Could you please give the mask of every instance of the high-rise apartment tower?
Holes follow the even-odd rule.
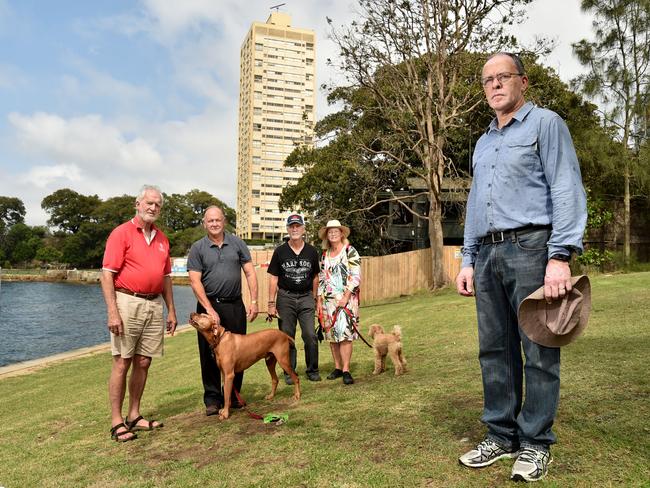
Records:
[[[283,188],[296,182],[301,176],[300,170],[283,167],[284,159],[300,144],[313,144],[313,133],[315,102],[315,35],[312,30],[292,28],[290,15],[280,12],[273,12],[265,23],[253,22],[241,49],[239,119],[237,214],[237,234],[243,238],[256,238],[278,240],[286,233],[285,219],[289,212],[279,212],[278,201]]]

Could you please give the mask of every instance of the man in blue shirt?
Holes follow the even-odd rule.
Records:
[[[535,481],[544,476],[551,461],[550,447],[556,440],[552,427],[559,400],[560,349],[541,346],[529,340],[518,327],[517,310],[522,300],[542,285],[547,302],[564,297],[571,288],[569,261],[573,252],[582,253],[582,239],[587,219],[586,198],[574,146],[566,124],[555,112],[540,108],[524,99],[529,80],[519,57],[509,53],[499,53],[490,57],[483,68],[481,80],[489,106],[495,111],[496,117],[477,143],[473,157],[473,180],[468,201],[465,226],[462,268],[456,279],[457,291],[464,296],[476,296],[479,337],[479,358],[483,375],[484,405],[482,420],[488,427],[487,437],[473,449],[459,458],[460,464],[475,468],[487,466],[501,458],[517,458],[511,474],[514,480]],[[523,379],[525,375],[526,395],[523,399]]]

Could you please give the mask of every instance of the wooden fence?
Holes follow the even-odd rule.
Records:
[[[430,248],[409,252],[377,257],[362,257],[361,298],[363,304],[378,302],[403,295],[409,295],[419,290],[428,288],[432,280],[432,269]],[[265,312],[268,300],[268,276],[267,269],[273,250],[257,251],[251,251],[256,271],[259,291],[258,300],[260,312]],[[452,282],[459,271],[461,262],[460,247],[454,246],[445,246],[443,252],[443,264],[448,281]],[[249,303],[249,294],[246,280],[242,276],[243,286],[243,295],[247,308]]]

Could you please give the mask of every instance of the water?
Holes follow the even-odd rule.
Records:
[[[110,341],[106,323],[107,319],[105,302],[99,285],[62,283],[26,282],[2,282],[0,290],[0,367],[18,362],[40,358],[80,348],[92,346]],[[196,302],[190,286],[174,286],[174,298],[179,324],[187,324],[190,312],[195,310]]]

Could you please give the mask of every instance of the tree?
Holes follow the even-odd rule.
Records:
[[[194,189],[185,194],[164,194],[164,202],[163,209],[161,213],[160,222],[161,227],[171,233],[180,230],[200,226],[206,209],[211,206],[218,206],[223,209],[228,222],[227,227],[227,231],[234,231],[235,225],[235,211],[219,199],[204,191]]]
[[[46,246],[38,249],[35,256],[36,259],[44,263],[60,263],[63,258],[63,253],[57,249],[51,246]]]
[[[183,229],[169,234],[170,248],[170,254],[175,257],[187,255],[192,244],[198,240],[205,236],[205,230],[199,226]]]
[[[73,233],[77,232],[82,223],[92,221],[92,215],[101,202],[97,195],[85,196],[67,188],[58,190],[53,193],[42,200],[41,207],[51,215],[47,222],[51,226],[58,227],[62,232],[69,233]]]
[[[340,66],[351,86],[368,88],[376,105],[367,109],[377,111],[389,124],[394,136],[378,150],[368,149],[374,151],[378,160],[390,160],[425,182],[429,198],[428,218],[433,267],[433,288],[445,285],[446,278],[442,263],[443,240],[442,227],[442,199],[443,177],[455,175],[454,163],[446,158],[445,151],[451,131],[468,120],[468,116],[481,100],[465,83],[468,70],[479,73],[469,62],[469,51],[492,51],[509,44],[514,40],[505,34],[505,27],[522,18],[521,6],[528,4],[531,0],[360,0],[360,22],[332,32],[332,38],[340,49]],[[410,165],[411,155],[415,155],[420,165]]]
[[[375,153],[393,136],[389,121],[380,116],[376,110],[368,110],[372,105],[371,93],[364,87],[351,89],[339,88],[330,93],[327,101],[340,105],[342,109],[321,119],[315,126],[315,135],[322,143],[313,148],[297,148],[287,159],[284,164],[303,168],[303,175],[297,183],[284,189],[280,201],[280,208],[301,208],[314,217],[317,224],[344,215],[353,228],[355,245],[371,254],[383,254],[391,251],[390,242],[381,237],[386,220],[393,217],[387,214],[388,206],[376,205],[385,198],[386,189],[396,190],[405,187],[410,170],[390,159],[378,161]],[[530,83],[527,98],[539,105],[553,110],[566,120],[572,135],[581,165],[585,185],[604,191],[620,181],[616,164],[619,158],[619,144],[614,143],[610,133],[601,126],[593,104],[585,101],[562,82],[553,69],[539,64],[535,55],[528,54],[523,56]],[[454,163],[456,173],[468,176],[472,154],[472,145],[488,125],[494,114],[487,103],[480,103],[465,117],[465,121],[449,131],[444,152],[446,160]],[[482,89],[479,83],[473,83],[476,71],[468,69],[460,83],[475,90],[477,97],[482,96]],[[479,53],[472,55],[471,65],[478,70],[487,55]],[[419,163],[412,151],[407,164],[415,166]],[[448,211],[451,205],[447,201],[445,206]]]
[[[599,98],[603,103],[602,115],[605,125],[614,127],[625,151],[622,160],[622,170],[624,181],[624,253],[626,265],[630,260],[630,213],[631,187],[639,170],[641,148],[648,139],[648,111],[650,72],[650,2],[646,0],[583,0],[581,6],[583,10],[591,13],[595,18],[593,25],[596,40],[592,42],[584,39],[572,46],[582,65],[588,66],[590,71],[585,75],[578,77],[574,82],[589,96]]]
[[[284,187],[279,203],[281,210],[300,208],[314,219],[307,222],[308,232],[314,237],[320,225],[331,219],[340,218],[353,229],[355,247],[367,255],[380,255],[388,253],[396,247],[395,243],[381,238],[388,217],[387,206],[376,205],[383,190],[404,186],[403,169],[387,160],[375,165],[375,153],[365,148],[376,150],[381,147],[381,141],[391,133],[385,120],[377,117],[375,112],[363,109],[373,102],[369,91],[362,88],[351,89],[339,88],[332,91],[328,97],[329,103],[343,105],[341,111],[326,116],[315,125],[314,131],[317,138],[329,142],[316,147],[300,146],[285,161],[286,166],[303,168],[302,176],[297,184]]]
[[[123,223],[132,218],[135,214],[135,196],[127,195],[112,197],[100,203],[96,208],[92,210],[90,218],[91,220],[108,227],[113,228]]]
[[[23,202],[18,198],[12,197],[0,196],[0,263],[4,263],[5,259],[7,259],[9,253],[5,250],[6,246],[6,236],[8,229],[15,224],[24,223],[24,219],[26,212]]]
[[[48,230],[41,226],[31,227],[23,223],[17,223],[10,228],[6,235],[4,246],[4,251],[7,260],[14,264],[18,264],[25,265],[34,258],[39,248],[42,247],[42,242]]]
[[[228,223],[227,229],[232,233],[236,227],[236,214],[235,210],[227,205],[222,201],[207,192],[194,189],[185,194],[186,202],[190,207],[194,216],[194,220],[190,226],[201,225],[204,213],[207,208],[214,205],[218,206],[223,209],[226,218]]]
[[[18,223],[23,223],[26,212],[23,202],[19,198],[13,197],[0,196],[0,234],[3,228],[4,229]]]

